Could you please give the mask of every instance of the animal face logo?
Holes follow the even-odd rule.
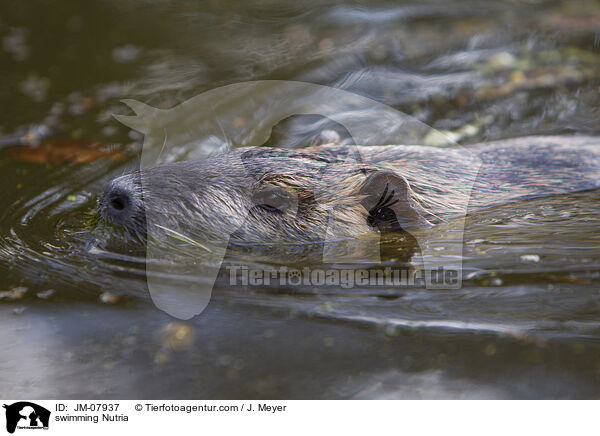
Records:
[[[48,429],[50,416],[51,412],[43,407],[31,402],[21,401],[23,402],[17,402],[10,405],[4,405],[6,417],[6,428],[9,433],[14,433],[17,428],[22,429]]]
[[[228,244],[242,234],[259,234],[261,238],[280,238],[318,228],[323,245],[322,258],[325,263],[355,263],[375,265],[380,262],[377,231],[393,224],[412,234],[419,245],[428,288],[456,288],[461,286],[460,273],[452,283],[435,281],[433,272],[442,268],[461,271],[462,232],[469,196],[481,162],[466,149],[454,145],[444,171],[462,174],[464,182],[455,197],[452,241],[447,243],[445,257],[428,241],[421,229],[432,226],[428,218],[437,216],[435,201],[425,211],[405,176],[385,170],[385,161],[377,168],[370,166],[363,146],[403,145],[420,144],[433,128],[390,107],[357,94],[325,86],[291,81],[254,81],[225,86],[201,94],[169,110],[158,109],[134,100],[122,100],[137,114],[133,116],[115,115],[118,120],[145,135],[141,159],[141,175],[135,180],[127,176],[114,180],[111,190],[116,196],[101,201],[115,201],[115,220],[120,220],[122,215],[144,227],[148,241],[164,239],[165,235],[187,243],[201,254],[201,262],[194,258],[177,272],[178,281],[167,279],[175,266],[162,262],[148,262],[146,266],[148,288],[156,306],[177,318],[188,319],[202,312],[207,305]],[[349,132],[353,143],[334,155],[322,152],[316,157],[298,151],[257,148],[269,139],[273,126],[294,115],[321,115],[341,125]],[[172,216],[188,216],[191,208],[210,244],[199,242],[194,229],[176,224]],[[147,259],[173,259],[169,246],[147,243]],[[327,242],[356,237],[360,247],[339,252]],[[368,220],[355,220],[358,209],[349,203],[348,197],[371,215]],[[137,210],[125,206],[136,199],[143,199],[145,205]],[[119,197],[120,188],[135,193],[133,199]],[[189,161],[190,165],[168,166],[171,161]],[[185,183],[173,173],[190,173]],[[203,161],[200,170],[190,162]],[[337,187],[339,180],[349,181],[344,187]],[[291,161],[295,166],[281,172]],[[166,214],[164,204],[168,199],[170,205]]]

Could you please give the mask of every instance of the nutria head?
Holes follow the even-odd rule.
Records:
[[[102,219],[140,235],[145,235],[148,228],[166,230],[204,241],[229,239],[234,242],[257,242],[261,243],[323,241],[327,235],[341,238],[352,237],[378,230],[401,230],[429,224],[425,217],[426,213],[405,178],[388,170],[362,164],[353,157],[352,146],[342,147],[316,147],[300,151],[285,149],[261,148],[238,148],[203,160],[172,163],[152,167],[112,180],[98,202],[98,209]]]

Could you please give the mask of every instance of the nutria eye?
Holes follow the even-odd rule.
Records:
[[[289,206],[291,202],[290,195],[282,189],[276,188],[268,188],[254,194],[253,199],[256,206],[270,212],[284,212]]]
[[[260,204],[256,206],[258,207],[269,212],[278,213],[282,213],[283,211],[281,210],[266,204]]]

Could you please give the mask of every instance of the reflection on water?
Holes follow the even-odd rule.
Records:
[[[131,114],[118,100],[131,97],[161,108],[170,108],[206,90],[239,81],[263,79],[297,80],[339,87],[388,104],[439,130],[421,138],[427,145],[444,146],[452,139],[464,144],[532,134],[598,133],[598,87],[600,6],[595,2],[497,2],[457,0],[450,2],[371,2],[364,4],[260,2],[196,3],[146,2],[25,2],[0,4],[0,101],[5,109],[0,118],[0,164],[4,207],[0,212],[0,302],[3,356],[0,360],[0,386],[7,397],[334,398],[481,398],[596,397],[600,386],[600,361],[598,355],[600,296],[599,192],[591,191],[502,205],[475,213],[468,218],[463,251],[464,281],[461,290],[427,290],[416,286],[401,288],[230,288],[223,270],[207,312],[187,323],[179,323],[151,306],[144,282],[145,264],[137,251],[95,243],[85,221],[108,180],[138,166],[142,137],[112,119],[112,113]],[[297,147],[327,138],[336,127],[311,117],[283,122],[273,133],[269,146]],[[421,252],[400,234],[382,242],[383,265],[419,268]],[[452,220],[427,231],[436,256],[445,257],[453,224]],[[262,265],[263,256],[232,252],[230,260]],[[43,373],[53,386],[30,383],[32,373]],[[190,341],[172,342],[172,334],[183,331]],[[298,265],[310,263],[311,256],[295,253]],[[158,375],[166,382],[158,386],[146,381]]]

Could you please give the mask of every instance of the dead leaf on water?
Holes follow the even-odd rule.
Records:
[[[9,291],[6,291],[0,292],[0,300],[4,300],[11,301],[22,299],[25,295],[28,289],[23,287],[17,287]]]
[[[41,163],[85,163],[94,161],[98,159],[122,160],[125,156],[118,150],[112,150],[99,142],[81,142],[64,139],[58,139],[54,140],[46,141],[35,147],[23,145],[18,146],[7,149],[7,153],[13,158],[25,161]]]

